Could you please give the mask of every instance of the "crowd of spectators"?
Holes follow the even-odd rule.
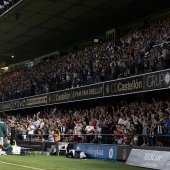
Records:
[[[0,16],[12,7],[17,4],[20,0],[0,0]]]
[[[51,60],[40,63],[32,67],[10,71],[0,75],[0,101],[5,101],[40,94],[80,86],[116,79],[158,70],[166,69],[170,68],[170,48],[169,44],[170,40],[170,22],[168,17],[168,19],[152,24],[146,28],[132,31],[118,39],[110,41],[102,42],[88,46],[83,49],[68,53],[68,54]]]
[[[8,132],[8,137],[10,141],[11,135],[11,129],[15,129],[15,133],[13,133],[13,139],[18,140],[25,140],[54,142],[53,135],[56,128],[60,129],[61,137],[61,141],[66,142],[79,142],[90,143],[113,144],[127,145],[158,146],[165,146],[170,147],[170,100],[166,101],[156,101],[153,99],[152,103],[142,102],[134,102],[128,103],[122,100],[119,105],[106,105],[96,106],[92,108],[86,109],[65,109],[65,108],[58,110],[56,107],[52,109],[44,109],[33,115],[25,116],[21,113],[22,114],[12,115],[6,114],[0,117],[7,124]]]

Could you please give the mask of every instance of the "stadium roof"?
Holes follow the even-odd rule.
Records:
[[[103,33],[109,29],[116,27],[119,27],[130,22],[134,21],[160,11],[168,10],[169,0],[95,0],[23,0],[18,5],[11,9],[0,17],[0,66],[2,62],[6,65],[37,57],[63,48],[84,40],[93,36]],[[15,60],[11,60],[11,55],[16,55]]]

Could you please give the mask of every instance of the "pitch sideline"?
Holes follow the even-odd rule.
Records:
[[[0,161],[0,163],[4,164],[8,164],[9,165],[21,167],[30,169],[39,170],[46,170],[44,169],[43,169],[32,167],[22,165],[16,164],[11,163],[7,162]]]

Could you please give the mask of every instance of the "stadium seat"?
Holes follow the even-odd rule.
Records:
[[[67,154],[67,151],[68,143],[62,142],[59,144],[59,145],[60,154],[64,153],[62,154]]]

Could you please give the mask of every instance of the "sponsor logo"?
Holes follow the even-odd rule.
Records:
[[[116,82],[111,83],[107,84],[105,90],[107,94],[110,93],[119,93],[117,92],[121,93],[131,91],[135,91],[143,88],[143,82],[137,79],[133,80],[131,80]]]
[[[27,99],[27,106],[38,105],[39,104],[43,104],[47,103],[47,96],[41,96],[43,97],[38,97]]]
[[[98,147],[95,151],[91,146],[89,149],[85,149],[84,151],[86,154],[90,154],[96,156],[94,157],[99,156],[103,156],[103,150],[99,150]]]
[[[77,145],[76,151],[80,151],[80,147],[78,146]]]
[[[114,152],[112,148],[109,150],[109,157],[110,159],[114,156],[113,155]]]
[[[87,98],[87,96],[96,96],[104,94],[103,93],[103,87],[96,87],[92,86],[92,87],[87,88],[89,89],[85,88],[81,88],[83,89],[79,88],[74,90],[72,90],[72,97],[73,99],[80,98]]]
[[[161,73],[154,74],[147,76],[146,80],[146,84],[147,88],[158,88],[168,86],[170,83],[170,73],[168,72],[163,73],[165,72]]]
[[[164,82],[165,80],[165,84],[169,85],[170,83],[170,74],[167,72],[165,75]]]
[[[127,151],[128,150],[124,149],[122,154],[123,160],[126,160],[127,155]]]
[[[144,158],[144,160],[151,161],[159,161],[164,158],[164,155],[159,154],[155,154],[145,153]]]
[[[153,163],[148,163],[148,162],[141,165],[144,167],[153,168],[157,168],[158,165]]]

